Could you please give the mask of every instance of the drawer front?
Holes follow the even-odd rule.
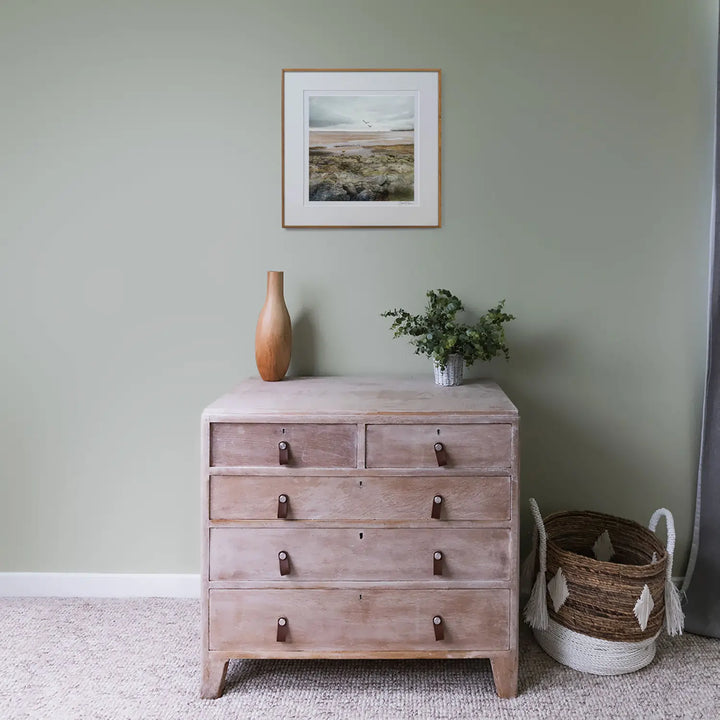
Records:
[[[509,581],[510,565],[510,530],[499,528],[390,528],[289,528],[276,529],[262,528],[211,528],[210,533],[210,580],[276,581],[285,580],[289,582],[346,580],[353,581],[426,581],[441,580],[459,581],[488,580]],[[287,574],[281,574],[280,552],[286,553],[288,558]],[[436,575],[435,552],[441,553],[439,568],[443,574]]]
[[[211,423],[210,428],[210,464],[215,467],[232,466],[281,467],[279,443],[285,441],[288,446],[288,467],[346,468],[357,467],[357,426],[352,424],[290,424],[260,423]]]
[[[366,431],[366,466],[370,468],[439,468],[434,444],[441,442],[445,451],[447,468],[509,468],[511,464],[512,428],[511,424],[476,424],[428,425],[368,425]]]
[[[211,590],[209,594],[209,630],[210,650],[273,653],[300,651],[429,651],[496,651],[509,649],[509,616],[510,594],[506,589],[461,590],[402,590],[362,588],[358,590]],[[286,618],[287,635],[284,642],[278,642],[278,618]],[[433,618],[442,617],[443,639],[436,640]]]
[[[212,476],[210,480],[210,517],[212,521],[233,520],[269,520],[278,518],[278,498],[283,494],[287,499],[287,520],[402,521],[416,522],[430,520],[435,495],[443,497],[439,521],[463,520],[509,522],[511,515],[511,482],[509,477],[365,477],[361,478],[288,476],[278,477]]]

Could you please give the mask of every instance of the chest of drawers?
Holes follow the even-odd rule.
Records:
[[[296,378],[272,384],[250,379],[206,408],[202,417],[202,697],[218,697],[223,691],[228,661],[234,658],[490,658],[498,695],[512,698],[517,691],[518,575],[518,412],[496,384],[476,381],[449,388],[433,385],[430,379],[368,378]]]

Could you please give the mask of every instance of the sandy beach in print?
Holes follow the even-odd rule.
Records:
[[[373,147],[384,147],[396,145],[408,146],[411,153],[414,147],[414,131],[408,131],[353,132],[345,131],[316,131],[310,130],[309,137],[311,150],[315,147],[340,154],[351,149],[356,152],[364,151],[367,155],[371,153]]]
[[[308,134],[308,200],[316,202],[349,201],[414,201],[414,98],[405,96],[352,96],[328,97],[322,96],[310,104],[310,128]]]

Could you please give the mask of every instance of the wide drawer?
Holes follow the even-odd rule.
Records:
[[[210,519],[214,521],[233,520],[270,520],[284,514],[287,520],[404,521],[415,522],[431,519],[435,496],[442,497],[439,521],[509,521],[511,514],[511,482],[509,477],[366,477],[360,478],[287,476],[283,477],[218,476],[210,477]],[[279,507],[278,499],[283,495],[286,500],[286,507]]]
[[[330,589],[300,590],[210,590],[209,595],[209,642],[211,650],[235,651],[239,653],[260,652],[270,654],[306,650],[332,652],[352,651],[387,652],[499,651],[509,648],[509,616],[510,594],[507,589],[456,590]],[[287,632],[284,641],[278,641],[278,621],[284,619]],[[441,618],[442,639],[436,639],[434,618]]]
[[[368,425],[366,429],[366,467],[371,468],[439,468],[435,445],[441,443],[445,452],[447,468],[510,468],[512,455],[512,425],[505,423],[495,424],[466,424],[444,425],[428,424]]]
[[[288,445],[288,461],[286,467],[348,468],[357,466],[357,426],[352,424],[287,424],[265,423],[210,423],[210,465],[215,467],[232,466],[281,467],[279,445],[282,441]]]
[[[263,581],[371,581],[493,580],[508,581],[510,572],[510,530],[501,528],[363,528],[243,528],[210,528],[210,580]],[[280,553],[287,554],[281,564]]]

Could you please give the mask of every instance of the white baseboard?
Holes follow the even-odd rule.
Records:
[[[64,573],[20,573],[0,573],[0,597],[104,597],[108,598],[153,597],[200,598],[200,576],[195,574],[144,574]]]

